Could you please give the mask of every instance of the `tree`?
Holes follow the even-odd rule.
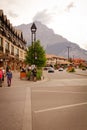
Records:
[[[46,62],[46,58],[45,51],[41,45],[39,40],[35,41],[31,46],[29,46],[26,54],[25,61],[26,63],[31,65],[34,64],[38,67],[42,67],[45,66]]]

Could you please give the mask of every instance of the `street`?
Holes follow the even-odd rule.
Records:
[[[55,73],[49,73],[46,71],[43,72],[43,77],[45,78],[40,81],[35,82],[27,80],[20,80],[20,73],[18,72],[13,72],[13,76],[12,83],[11,87],[7,87],[6,79],[6,77],[2,87],[0,87],[0,130],[87,130],[87,71],[78,70],[74,73],[67,73],[66,70],[60,72],[56,70]]]
[[[33,86],[32,89],[32,116],[33,130],[87,130],[87,77],[86,75],[84,76],[84,72],[80,73],[83,74],[83,75],[78,74],[74,74],[66,73],[66,71],[62,72],[55,71],[57,72],[53,73],[49,73],[45,72],[48,79],[47,81],[42,84],[38,84],[37,86]]]

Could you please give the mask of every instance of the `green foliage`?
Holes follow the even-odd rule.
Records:
[[[56,64],[55,64],[54,67],[56,70],[58,65]]]
[[[75,68],[73,67],[71,67],[66,70],[69,72],[75,72]]]
[[[79,68],[83,68],[83,64],[81,62],[79,65]]]
[[[40,70],[39,68],[37,71],[37,80],[41,80],[42,72],[41,68]]]
[[[41,80],[42,74],[42,70],[41,69],[37,69],[37,75],[36,76],[37,80]],[[32,72],[30,70],[28,73],[27,71],[27,75],[26,73],[28,79],[30,80],[30,77]]]
[[[33,63],[33,46],[31,46],[33,45],[29,46],[27,52],[26,51],[25,61],[26,63],[32,65]]]
[[[31,72],[32,71],[30,71],[26,73],[27,78],[30,80]]]
[[[31,65],[34,64],[38,67],[42,67],[45,66],[46,62],[46,58],[45,51],[41,45],[40,46],[40,41],[39,40],[35,42],[30,46],[29,46],[26,54],[25,61],[26,63]]]

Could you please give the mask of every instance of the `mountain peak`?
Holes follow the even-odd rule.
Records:
[[[36,38],[38,41],[39,39],[42,45],[46,50],[47,53],[52,54],[60,55],[66,57],[67,57],[68,54],[66,53],[68,53],[67,46],[71,47],[70,48],[70,57],[72,58],[73,56],[77,58],[82,58],[87,60],[87,51],[79,47],[78,44],[68,41],[68,40],[60,35],[56,34],[55,34],[53,30],[49,28],[45,25],[38,21],[34,21],[35,24],[37,28],[36,34]],[[32,23],[28,24],[22,24],[18,26],[15,27],[23,32],[23,35],[26,41],[27,41],[27,45],[30,45],[31,43],[31,29]]]

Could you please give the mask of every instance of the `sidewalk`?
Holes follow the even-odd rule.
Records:
[[[64,86],[66,84],[68,86],[73,84],[73,82],[76,86],[78,83],[82,85],[87,85],[87,80],[85,75],[85,79],[81,79],[83,80],[83,82],[79,80],[75,79],[70,80],[68,79],[55,79],[51,81],[51,80],[49,81],[48,77],[44,74],[45,79],[41,81],[34,82],[32,81],[20,80],[20,73],[16,72],[13,72],[13,76],[12,83],[11,87],[7,87],[6,78],[5,79],[4,84],[3,82],[3,87],[0,87],[0,130],[32,130],[32,121],[31,100],[31,87],[38,85],[39,86],[44,86],[43,82],[41,85],[41,82],[48,81],[46,82],[45,82],[45,86],[49,86],[49,82],[50,84],[50,86],[54,86],[54,84],[58,86]],[[74,73],[79,74],[86,74],[87,72],[87,71],[79,71],[79,70]]]
[[[77,69],[76,70],[75,74],[80,75],[87,76],[87,70],[83,70]]]
[[[20,79],[20,72],[13,72],[12,84],[11,84],[11,87],[25,87],[26,85],[27,87],[31,87],[33,84],[38,84],[38,82],[41,82],[41,81],[37,81],[37,82],[30,81],[25,79]],[[3,87],[9,87],[7,86],[7,77],[5,77],[5,80],[3,84]],[[43,81],[43,80],[42,81]]]
[[[7,87],[6,78],[5,79],[4,84],[3,82],[3,87],[0,88],[0,130],[32,130],[32,124],[31,120],[32,122],[31,115],[31,88],[30,88],[31,86],[29,85],[29,81],[20,80],[20,74],[16,72],[13,72],[13,76],[12,83],[11,87]]]

